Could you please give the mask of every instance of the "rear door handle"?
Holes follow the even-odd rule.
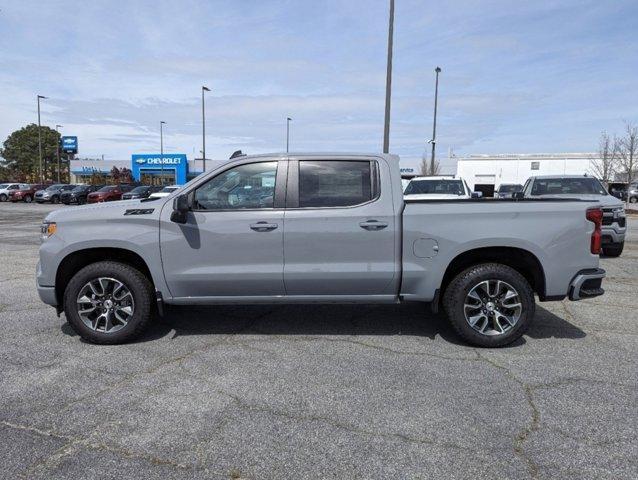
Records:
[[[367,220],[369,221],[361,222],[360,221],[359,226],[364,229],[371,231],[375,231],[383,229],[387,227],[388,225],[387,223],[376,221],[378,220]]]
[[[260,232],[266,232],[271,231],[277,228],[278,228],[278,224],[274,223],[262,222],[258,222],[250,225],[250,228],[255,231]]]

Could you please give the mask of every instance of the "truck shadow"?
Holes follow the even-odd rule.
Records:
[[[425,337],[433,340],[438,336],[453,344],[466,345],[455,333],[443,313],[433,314],[426,305],[414,304],[399,305],[308,305],[177,307],[168,307],[163,318],[158,318],[139,341],[144,342],[166,337],[176,338],[181,336],[242,334],[287,336],[292,335],[331,335],[360,336],[379,335],[385,336],[402,335]],[[538,305],[534,322],[524,337],[511,345],[515,347],[526,343],[525,338],[543,339],[554,338],[579,339],[586,336],[585,332],[573,324]]]

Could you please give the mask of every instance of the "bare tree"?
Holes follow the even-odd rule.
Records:
[[[627,177],[627,182],[630,183],[633,181],[635,172],[638,166],[638,126],[628,122],[625,125],[625,135],[618,141],[618,159],[619,163]]]
[[[420,168],[421,172],[419,173],[423,176],[435,176],[440,174],[441,167],[439,161],[435,160],[432,166],[431,163],[425,156],[422,159]]]
[[[615,137],[612,139],[607,132],[603,131],[600,136],[599,142],[598,157],[592,161],[592,168],[594,175],[602,181],[606,185],[608,185],[616,170],[618,162],[618,142]]]

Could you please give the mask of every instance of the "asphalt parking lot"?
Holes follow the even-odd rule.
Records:
[[[638,218],[629,219],[631,233],[621,258],[601,260],[608,273],[605,296],[581,302],[540,303],[534,325],[522,341],[505,349],[475,349],[460,342],[442,318],[417,305],[387,306],[289,306],[174,308],[138,343],[121,346],[96,346],[81,342],[62,317],[39,301],[34,284],[39,222],[55,206],[0,203],[0,477],[46,479],[69,478],[278,478],[438,478],[511,478],[638,479]]]

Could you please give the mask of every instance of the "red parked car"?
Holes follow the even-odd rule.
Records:
[[[14,203],[20,201],[30,203],[33,201],[36,191],[43,189],[47,187],[47,185],[41,184],[20,184],[18,190],[13,190],[9,192],[9,200]]]
[[[88,194],[87,199],[87,203],[94,203],[121,200],[122,194],[129,191],[137,185],[124,184],[122,185],[111,185],[105,186],[98,190],[94,192]]]

